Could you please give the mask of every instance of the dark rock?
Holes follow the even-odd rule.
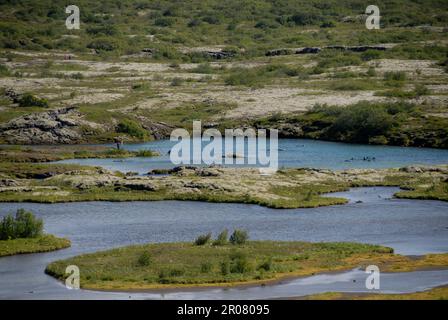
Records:
[[[38,113],[34,113],[16,118],[4,124],[0,125],[0,137],[9,143],[14,144],[54,144],[61,143],[72,144],[80,141],[82,136],[75,130],[79,124],[78,120],[82,115],[73,107],[70,107]]]
[[[231,51],[207,51],[202,53],[204,54],[204,55],[211,58],[218,60],[230,58],[235,56],[235,52]]]
[[[20,98],[20,94],[16,92],[15,91],[14,89],[10,88],[8,88],[5,92],[5,96],[10,99],[13,103],[18,103]]]
[[[17,186],[20,184],[16,181],[11,179],[0,179],[0,187],[12,187]]]
[[[294,52],[290,49],[272,49],[274,50],[270,50],[264,55],[269,56],[274,56],[289,55],[293,53]]]
[[[315,47],[304,47],[306,48],[301,48],[296,51],[295,53],[298,54],[316,54],[320,52],[321,50],[321,48]]]

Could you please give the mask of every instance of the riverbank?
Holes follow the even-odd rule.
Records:
[[[160,153],[150,150],[133,151],[102,146],[100,145],[70,145],[40,146],[7,146],[5,145],[0,147],[0,158],[2,162],[25,163],[37,163],[57,161],[72,159],[95,159],[113,158],[150,157],[160,156]]]
[[[448,286],[444,286],[442,287],[434,288],[429,290],[412,293],[400,294],[377,294],[355,293],[346,293],[332,292],[301,297],[296,299],[313,300],[448,300]]]
[[[242,245],[223,245],[217,246],[209,245],[199,246],[189,243],[167,243],[132,246],[79,256],[51,263],[46,269],[46,273],[60,279],[65,278],[65,268],[69,265],[77,265],[81,270],[81,286],[86,289],[105,290],[135,290],[204,287],[225,287],[243,285],[265,284],[287,278],[309,276],[319,273],[339,271],[373,264],[377,265],[385,272],[398,272],[420,270],[427,268],[446,267],[448,263],[448,254],[428,255],[417,259],[394,254],[392,249],[380,246],[352,243],[317,243],[295,242],[252,241]]]
[[[340,204],[346,204],[346,199],[324,195],[328,193],[347,190],[352,187],[385,186],[399,186],[402,190],[396,196],[402,198],[427,199],[448,201],[448,166],[434,166],[430,167],[416,166],[397,169],[357,169],[338,171],[322,169],[282,169],[270,176],[260,175],[258,169],[246,168],[200,167],[179,167],[172,170],[166,175],[135,176],[93,167],[74,167],[59,164],[38,165],[40,180],[28,174],[20,174],[21,170],[28,173],[33,165],[19,166],[15,164],[2,163],[0,172],[2,176],[0,188],[1,202],[38,202],[45,203],[91,201],[139,201],[182,200],[227,203],[237,203],[256,204],[272,208],[288,209],[293,208],[307,208]]]
[[[22,254],[37,253],[53,251],[68,248],[71,244],[70,240],[56,237],[52,235],[45,235],[35,238],[28,238],[8,240],[0,240],[0,257]]]

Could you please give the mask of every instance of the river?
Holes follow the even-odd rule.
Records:
[[[323,168],[336,170],[356,168],[389,168],[410,165],[425,165],[444,164],[448,163],[448,150],[438,149],[385,146],[360,145],[321,141],[297,139],[280,139],[278,143],[278,159],[280,167],[300,167]],[[161,157],[145,158],[105,159],[75,159],[60,161],[62,163],[72,163],[88,165],[101,166],[111,170],[116,170],[124,172],[136,172],[140,174],[145,174],[152,169],[170,168],[174,167],[170,160],[168,153],[175,143],[168,140],[161,140],[152,142],[133,144],[125,144],[123,148],[129,150],[143,150],[148,149],[160,152]],[[246,155],[246,164],[249,158],[254,157],[253,154]],[[247,142],[244,149],[247,150]],[[114,145],[105,145],[114,147]]]
[[[313,276],[264,287],[258,286],[227,290],[213,289],[159,293],[113,293],[67,290],[61,283],[43,273],[47,264],[53,261],[85,253],[133,244],[154,242],[192,241],[195,236],[207,232],[217,233],[223,229],[243,228],[249,231],[252,240],[350,241],[377,244],[393,247],[397,253],[408,255],[420,255],[428,253],[448,252],[448,203],[436,201],[390,199],[397,188],[378,187],[374,188],[357,188],[334,195],[349,198],[350,203],[346,205],[307,209],[275,210],[254,205],[167,201],[159,202],[91,202],[56,204],[0,203],[0,216],[20,208],[30,209],[44,219],[46,232],[72,239],[72,248],[48,253],[13,256],[0,258],[0,298],[35,299],[129,299],[181,299],[185,298],[200,299],[249,299],[287,297],[330,291],[357,292],[365,291],[363,284],[366,275],[360,269],[336,274]],[[382,274],[382,292],[411,292],[448,284],[448,269],[396,274]]]

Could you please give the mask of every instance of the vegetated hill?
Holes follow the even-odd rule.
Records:
[[[426,40],[424,33],[409,29],[390,32],[378,31],[370,32],[364,27],[367,2],[360,0],[318,0],[308,1],[286,0],[182,0],[107,0],[103,1],[85,0],[75,1],[80,10],[81,20],[81,30],[66,30],[65,25],[66,15],[65,8],[73,2],[65,0],[0,0],[0,48],[35,50],[61,49],[81,52],[93,49],[105,55],[134,54],[148,47],[155,49],[154,58],[181,58],[185,60],[198,59],[197,55],[182,53],[181,48],[218,45],[240,52],[247,56],[263,54],[267,49],[286,46],[291,47],[327,44],[366,44],[386,42],[400,42]],[[382,27],[448,26],[448,2],[444,0],[393,1],[379,0],[374,3],[381,9]],[[311,32],[303,32],[309,28]]]

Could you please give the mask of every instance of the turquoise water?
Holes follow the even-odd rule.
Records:
[[[448,150],[423,148],[361,145],[298,139],[279,139],[279,167],[301,167],[324,168],[336,170],[355,168],[387,168],[421,164],[425,165],[442,164],[448,164]],[[168,140],[162,140],[153,142],[123,145],[123,148],[131,150],[151,149],[160,152],[162,156],[153,158],[106,159],[76,159],[61,161],[63,163],[72,163],[101,166],[111,170],[116,170],[124,172],[137,172],[142,175],[155,168],[170,168],[175,166],[170,160],[168,153],[175,143]],[[255,155],[248,155],[249,159]],[[112,144],[108,146],[115,147]]]

